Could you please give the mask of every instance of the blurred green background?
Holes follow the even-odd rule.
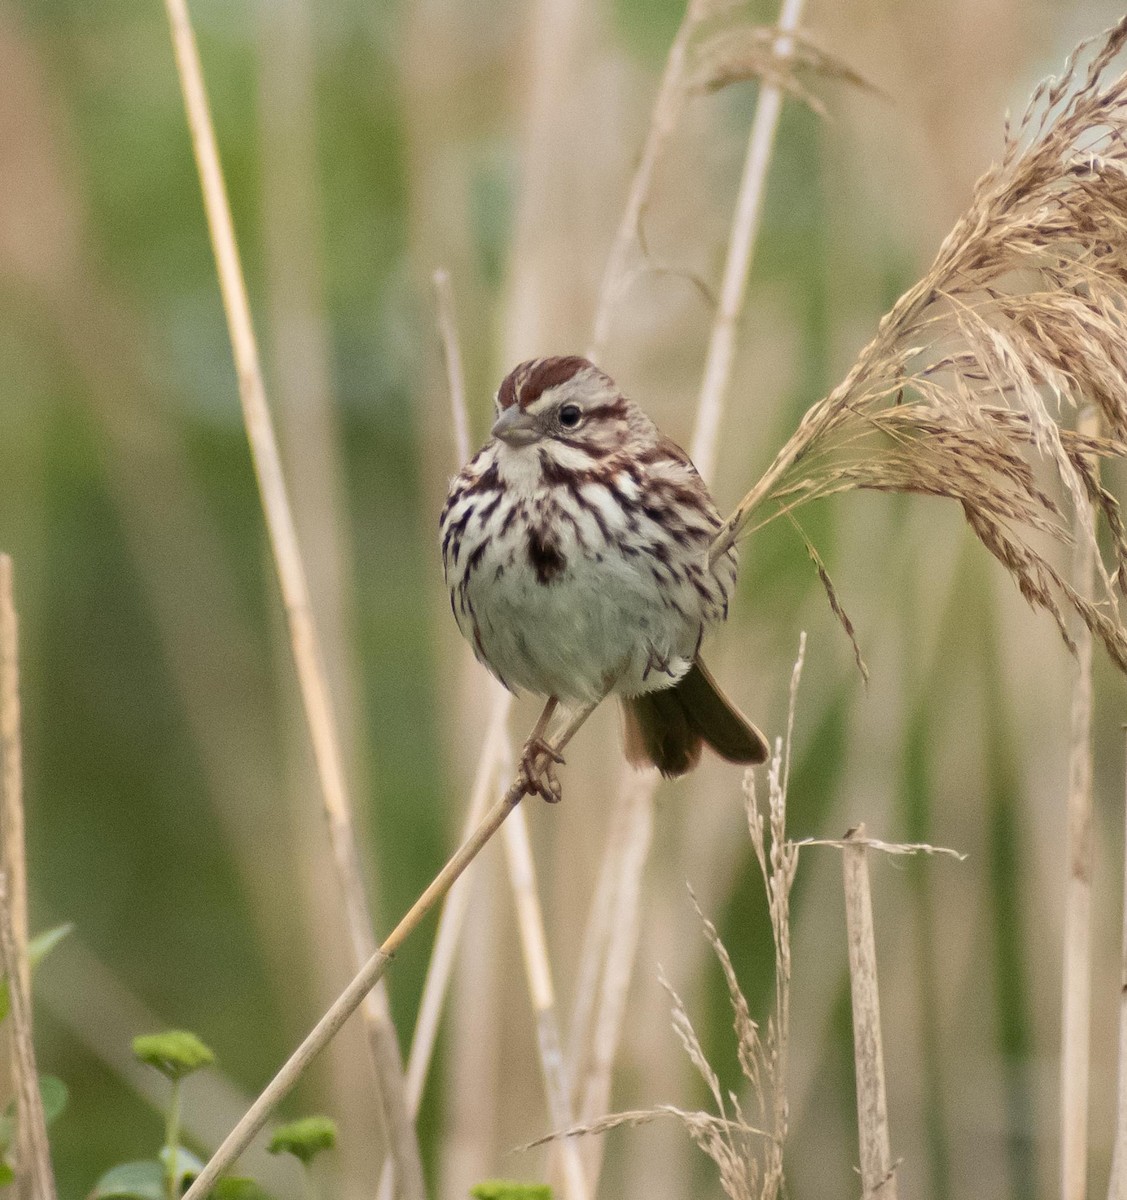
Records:
[[[81,1197],[109,1164],[153,1152],[162,1126],[127,1058],[128,1037],[166,1025],[195,1029],[217,1052],[221,1069],[188,1121],[199,1150],[219,1137],[348,977],[335,891],[163,12],[155,3],[0,0],[0,548],[14,556],[20,619],[32,928],[69,920],[78,928],[36,981],[40,1065],[68,1081],[72,1099],[51,1140],[61,1196]],[[475,748],[474,676],[447,614],[433,529],[454,456],[429,280],[436,265],[452,272],[478,437],[497,381],[517,356],[583,349],[597,284],[680,5],[670,0],[591,2],[200,0],[192,6],[240,243],[367,842],[374,907],[383,933],[436,871],[459,829]],[[876,867],[893,1128],[906,1193],[932,1197],[1049,1195],[1055,1175],[1055,1064],[1069,663],[1047,621],[1028,612],[952,513],[900,500],[851,497],[802,515],[854,618],[875,679],[863,690],[798,539],[779,522],[747,547],[737,615],[715,655],[750,711],[778,733],[799,629],[811,633],[789,814],[796,835],[835,836],[860,819],[876,836],[954,844],[970,861]],[[715,491],[730,508],[812,402],[835,384],[885,308],[922,272],[1034,82],[1117,14],[1108,4],[862,2],[808,7],[810,34],[880,89],[881,96],[816,82],[831,119],[789,103],[780,130]],[[736,1086],[722,981],[701,950],[682,882],[713,878],[710,902],[758,1014],[771,997],[770,937],[732,778],[711,768],[705,785],[675,788],[658,805],[657,848],[617,1105],[701,1102],[666,1023],[653,962],[682,952],[683,987],[723,1080]],[[650,261],[621,300],[606,365],[685,444],[710,315],[691,278],[715,289],[755,88],[692,99],[644,219]],[[836,861],[803,858],[797,889],[791,1196],[853,1195],[853,1086]],[[480,1084],[500,1114],[479,1154],[491,1173],[539,1174],[542,1162],[500,1152],[547,1129],[503,882],[493,869],[493,984],[468,984],[419,1128],[436,1194],[465,1194],[451,1155],[458,1040],[475,1021],[515,1027]],[[1101,1179],[1110,1153],[1123,685],[1101,660],[1093,1166]],[[570,812],[532,812],[563,996],[567,996],[605,811],[599,785],[618,770],[610,724],[597,748],[576,744]],[[331,1195],[371,1195],[379,1141],[353,1030],[285,1110],[328,1109],[343,1127]],[[670,1132],[612,1134],[607,1196],[719,1195],[709,1168]],[[404,1038],[414,1021],[433,921],[398,959],[387,981]],[[255,1159],[282,1195],[298,1181]]]

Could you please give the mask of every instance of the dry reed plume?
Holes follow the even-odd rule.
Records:
[[[1127,40],[1127,19],[1074,51],[1061,78],[1043,81],[1016,127],[1007,126],[1004,153],[977,183],[971,205],[941,246],[929,271],[889,312],[841,385],[812,407],[770,467],[733,513],[711,553],[717,557],[745,530],[754,513],[762,524],[810,499],[859,488],[949,497],[960,504],[973,531],[1014,578],[1027,600],[1051,614],[1067,644],[1074,649],[1065,614],[1074,610],[1122,668],[1127,670],[1127,640],[1117,604],[1127,585],[1127,543],[1118,503],[1097,479],[1095,458],[1127,450],[1127,75],[1106,78]],[[1100,559],[1093,599],[1080,595],[1046,555],[1044,535],[1061,544],[1073,540],[1055,488],[1041,482],[1045,465],[1055,473],[1079,518],[1080,536],[1096,540],[1095,513],[1103,515],[1114,565],[1110,572]],[[1063,424],[1087,404],[1098,409],[1105,437],[1083,436]]]

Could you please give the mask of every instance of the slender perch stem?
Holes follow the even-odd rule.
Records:
[[[470,869],[450,890],[443,903],[419,1007],[405,1074],[407,1101],[412,1118],[417,1116],[438,1033],[442,1012],[471,895],[471,876]],[[502,768],[507,746],[506,727],[513,696],[496,684],[497,694],[475,775],[464,836],[468,837],[482,818],[495,777]],[[385,1162],[377,1194],[380,1200],[391,1200],[392,1177],[389,1162]]]
[[[393,955],[489,841],[529,789],[526,779],[519,776],[486,814],[475,830],[446,864],[383,943],[302,1042],[213,1155],[185,1195],[183,1200],[201,1200],[264,1126],[273,1111],[295,1085],[313,1058],[324,1048],[384,974]],[[587,704],[575,712],[552,745],[557,752],[562,751],[596,706]]]

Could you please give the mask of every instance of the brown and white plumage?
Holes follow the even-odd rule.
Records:
[[[533,359],[515,368],[499,388],[493,437],[454,480],[440,519],[443,560],[455,618],[480,659],[507,687],[574,702],[594,702],[609,691],[622,696],[627,717],[627,752],[634,762],[652,762],[667,774],[682,774],[698,761],[702,739],[733,761],[764,761],[768,750],[761,734],[723,697],[697,657],[705,629],[725,618],[737,572],[734,550],[709,567],[706,551],[721,522],[706,488],[686,454],[619,390],[611,378],[581,357]]]

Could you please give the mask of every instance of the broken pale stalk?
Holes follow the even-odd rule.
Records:
[[[863,1200],[897,1200],[895,1168],[891,1156],[881,1033],[877,970],[870,887],[863,825],[847,835],[847,840],[858,839],[858,844],[844,846],[843,865],[849,965],[851,985],[861,1175]]]
[[[185,0],[166,0],[175,55],[237,371],[240,399],[286,611],[301,694],[310,733],[355,963],[370,962],[376,953],[372,922],[366,899],[344,773],[341,750],[294,521],[285,486],[275,432],[270,415],[246,290],[196,42]],[[399,1193],[414,1200],[426,1197],[416,1135],[405,1104],[400,1051],[385,992],[381,987],[365,999],[364,1012],[377,1080],[381,1112],[396,1164]]]
[[[1087,1186],[1088,1095],[1091,994],[1091,914],[1093,854],[1092,823],[1092,634],[1085,623],[1077,620],[1075,632],[1076,654],[1072,696],[1067,821],[1067,865],[1062,994],[1060,1115],[1061,1127],[1060,1200],[1085,1200]],[[1095,577],[1095,541],[1088,533],[1083,513],[1077,511],[1074,586],[1083,597],[1092,596]],[[1093,410],[1085,410],[1079,422],[1080,433],[1096,435],[1100,427]]]
[[[487,813],[471,835],[454,854],[377,951],[370,958],[279,1071],[214,1154],[184,1196],[184,1200],[202,1200],[263,1127],[273,1111],[295,1085],[313,1058],[324,1048],[384,973],[396,952],[496,832],[527,792],[528,784],[521,774]],[[573,713],[565,727],[551,743],[555,752],[561,752],[596,707],[589,703]]]

